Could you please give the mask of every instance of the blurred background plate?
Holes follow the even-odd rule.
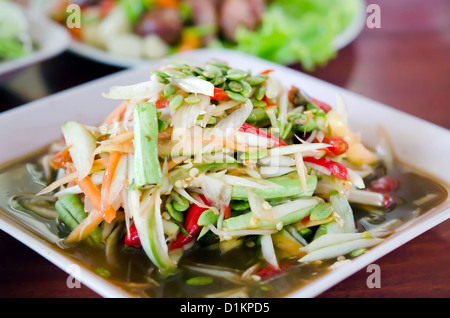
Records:
[[[351,22],[345,30],[333,40],[333,47],[337,50],[341,50],[355,40],[359,35],[362,31],[366,23],[366,9],[364,0],[359,0],[356,6],[355,14]]]
[[[289,64],[298,62],[292,55],[306,58],[310,64],[306,69],[314,69],[315,64],[324,66],[329,59],[333,58],[332,53],[328,52],[328,56],[324,58],[323,39],[319,40],[314,44],[309,43],[304,45],[297,43],[295,45],[299,46],[297,54],[293,54],[290,46],[293,41],[276,41],[279,29],[287,26],[295,28],[292,24],[287,24],[283,25],[284,21],[280,24],[272,25],[278,14],[281,14],[282,20],[286,17],[286,13],[282,13],[271,10],[277,13],[271,13],[270,22],[267,18],[267,26],[266,30],[261,32],[255,31],[255,38],[249,42],[248,38],[251,34],[244,35],[243,43],[239,43],[235,46],[219,41],[218,41],[209,46],[212,48],[221,48],[236,49],[252,55],[255,55],[282,64]],[[332,41],[330,50],[334,50],[337,52],[352,42],[358,37],[365,25],[366,15],[366,8],[364,0],[345,0],[349,2],[346,9],[331,15],[324,15],[323,18],[327,20],[330,16],[336,19],[343,19],[342,14],[346,10],[353,12],[353,17],[347,27]],[[112,66],[124,68],[135,66],[149,61],[148,59],[123,56],[110,52],[72,38],[69,49],[72,52],[80,56],[94,61]],[[46,16],[50,15],[49,3],[58,2],[54,0],[37,0],[31,3],[31,5]],[[320,15],[319,10],[324,10],[325,0],[315,6],[315,17],[307,16],[308,21],[317,21],[317,16]],[[334,24],[328,21],[322,25],[317,27],[317,34],[330,32],[329,28]],[[262,41],[274,43],[269,44],[269,49],[265,44],[260,48],[254,48],[254,42],[258,42],[261,38]],[[320,61],[311,61],[311,53],[316,53],[320,50]],[[297,5],[293,2],[283,1],[286,10]],[[276,29],[273,36],[268,37],[265,33],[272,27]],[[315,52],[310,53],[311,47],[315,47]],[[290,51],[288,59],[286,55],[286,51]],[[285,53],[274,52],[279,49]],[[301,29],[303,25],[294,25]],[[287,19],[293,20],[292,14]],[[311,6],[311,4],[306,3],[305,7]],[[278,46],[279,43],[274,42],[280,42],[284,45]],[[331,8],[330,12],[335,9]]]
[[[64,28],[54,22],[35,14],[30,10],[23,9],[20,7],[28,21],[29,27],[29,34],[35,47],[34,51],[32,53],[22,57],[0,63],[0,82],[7,80],[11,76],[28,66],[51,58],[66,50],[69,46],[71,41],[70,36]]]

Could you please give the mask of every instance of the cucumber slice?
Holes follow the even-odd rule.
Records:
[[[74,121],[68,121],[63,124],[62,131],[67,146],[71,146],[69,149],[70,154],[76,170],[78,173],[78,179],[81,180],[89,174],[94,161],[94,152],[96,148],[96,139],[84,125]]]

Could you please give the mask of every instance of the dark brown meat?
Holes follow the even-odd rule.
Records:
[[[181,18],[177,9],[175,8],[156,8],[151,10],[142,16],[138,22],[135,30],[138,35],[145,36],[151,34],[156,34],[168,44],[173,45],[177,44],[180,39],[183,26]]]
[[[220,11],[220,25],[222,34],[230,41],[234,41],[235,37],[235,33],[238,26],[243,26],[250,30],[255,30],[260,24],[265,8],[265,0],[225,0],[222,5]]]

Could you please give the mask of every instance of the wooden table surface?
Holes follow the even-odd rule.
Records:
[[[338,56],[325,67],[312,73],[317,77],[438,125],[450,130],[450,2],[446,0],[412,0],[375,0],[366,2],[378,4],[381,9],[381,29],[365,28],[357,40],[339,52]],[[366,284],[369,273],[364,268],[319,296],[323,298],[345,297],[358,298],[393,298],[408,297],[441,298],[450,297],[450,222],[446,221],[408,242],[375,262],[381,268],[381,288],[369,289]],[[67,274],[20,242],[0,230],[0,297],[45,297],[63,298],[68,297],[100,297],[84,285],[78,289],[69,289],[66,285]],[[122,70],[115,67],[96,63],[66,52],[59,56],[39,64],[29,67],[0,84],[0,107],[2,111],[105,75]]]

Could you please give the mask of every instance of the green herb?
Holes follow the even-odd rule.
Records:
[[[96,267],[94,270],[96,273],[104,277],[110,277],[111,275],[110,271],[102,267]]]
[[[366,249],[362,248],[360,249],[358,249],[353,251],[349,254],[351,258],[357,257],[365,253],[366,251]]]
[[[202,286],[211,284],[213,281],[213,279],[211,277],[207,276],[197,276],[199,277],[194,277],[187,280],[186,283],[187,284],[193,286]]]

